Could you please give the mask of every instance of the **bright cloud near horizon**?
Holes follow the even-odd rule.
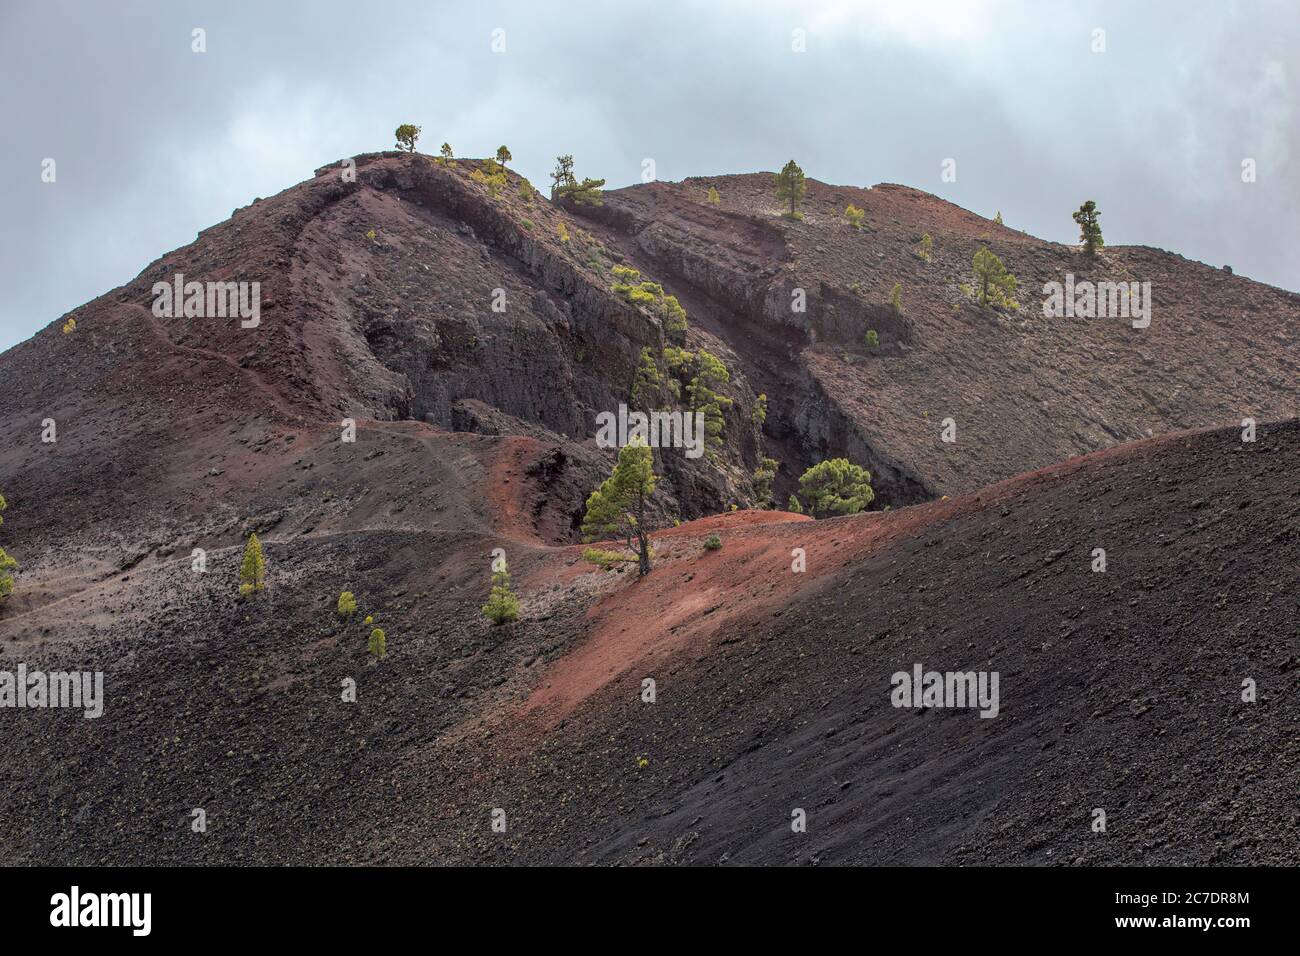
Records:
[[[381,2],[116,2],[8,0],[0,9],[0,111],[6,134],[0,180],[7,229],[0,241],[0,349],[8,348],[80,305],[130,280],[154,260],[256,198],[288,188],[341,157],[393,147],[393,129],[404,121],[423,126],[422,150],[449,141],[459,155],[484,156],[507,143],[516,169],[544,188],[556,155],[573,153],[578,174],[606,178],[611,189],[641,181],[642,160],[653,158],[659,179],[777,169],[792,156],[818,181],[865,186],[887,181],[910,185],[1048,240],[1077,242],[1070,214],[1085,198],[1097,200],[1108,244],[1155,246],[1300,292],[1300,120],[1295,102],[1300,76],[1300,8],[1291,0],[1247,0],[1221,4],[943,0],[882,2],[661,2],[646,4]],[[941,181],[941,163],[957,160],[957,182]],[[190,49],[195,28],[206,31],[206,53]],[[44,159],[56,160],[56,182],[41,181]],[[1242,182],[1242,160],[1255,160],[1256,182]],[[505,52],[492,52],[492,34],[504,30]],[[804,31],[805,52],[791,49],[794,30]],[[1095,30],[1105,30],[1105,52],[1094,52]]]

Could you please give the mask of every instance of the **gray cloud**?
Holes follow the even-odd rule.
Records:
[[[1178,2],[1045,4],[1030,2],[839,3],[469,4],[410,2],[193,3],[9,1],[0,10],[0,110],[6,133],[0,176],[6,224],[0,243],[0,348],[14,344],[65,312],[133,277],[149,262],[251,200],[289,187],[332,159],[390,146],[398,122],[420,123],[430,152],[445,138],[463,155],[485,155],[507,142],[519,170],[542,186],[557,153],[575,153],[579,174],[608,177],[611,187],[640,181],[642,159],[654,158],[659,178],[773,169],[792,156],[816,179],[846,184],[908,183],[1047,239],[1076,241],[1069,214],[1085,197],[1098,200],[1108,243],[1156,245],[1287,288],[1300,289],[1299,124],[1295,96],[1300,15],[1290,0],[1198,6]],[[958,160],[958,182],[939,181],[944,157]],[[194,27],[207,30],[208,53],[189,50]],[[57,184],[39,180],[44,157],[57,160]],[[491,30],[506,30],[506,53],[490,52]],[[1258,182],[1241,183],[1241,160],[1258,164]],[[807,32],[807,53],[791,52],[791,30]],[[1094,27],[1106,30],[1106,53],[1090,52]]]

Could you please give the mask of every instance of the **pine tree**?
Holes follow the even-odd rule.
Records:
[[[774,178],[777,200],[783,203],[789,202],[789,213],[782,214],[790,218],[802,218],[802,214],[797,211],[797,206],[806,193],[805,174],[792,158]]]
[[[752,482],[753,492],[761,508],[770,508],[772,501],[772,483],[780,463],[775,459],[763,457],[753,475]]]
[[[453,161],[453,154],[452,149],[448,143],[444,142],[440,148],[440,155],[437,160],[442,166],[456,165]]]
[[[421,131],[421,127],[411,124],[402,124],[395,130],[396,148],[405,150],[413,153]]]
[[[368,644],[368,651],[377,659],[383,659],[386,655],[386,635],[382,628],[374,628],[371,632]]]
[[[513,158],[509,150],[505,145],[500,145],[496,152],[496,162],[503,166],[510,161],[512,161]]]
[[[687,313],[675,296],[663,294],[659,299],[658,308],[664,331],[670,341],[684,343],[688,327]]]
[[[556,169],[549,175],[552,181],[551,196],[552,200],[557,199],[558,191],[561,187],[575,185],[576,181],[573,170],[574,162],[572,154],[557,157]]]
[[[845,210],[844,216],[849,225],[856,230],[861,230],[865,214],[864,210],[850,203]]]
[[[715,206],[720,205],[720,195],[716,187],[710,186],[708,190],[706,201],[710,204]]]
[[[1017,288],[1017,280],[1005,267],[999,258],[986,247],[981,247],[973,256],[973,264],[976,280],[976,290],[979,303],[984,306],[1004,307],[1010,309],[1018,309],[1019,305],[1014,298]]]
[[[1081,226],[1081,240],[1084,253],[1090,256],[1094,256],[1104,247],[1101,228],[1099,224],[1099,213],[1094,200],[1087,200],[1072,216],[1075,222]]]
[[[610,476],[587,500],[582,532],[586,541],[591,542],[611,534],[622,537],[630,549],[637,553],[639,574],[643,576],[651,570],[650,541],[646,506],[655,489],[656,477],[653,471],[653,453],[643,441],[633,441],[620,449],[617,461]]]
[[[928,263],[932,260],[933,238],[927,233],[923,235],[917,248],[917,255]]]
[[[265,563],[262,546],[256,534],[252,533],[247,541],[240,568],[240,594],[245,596],[265,587]]]
[[[641,411],[649,411],[658,408],[662,386],[662,379],[654,352],[651,348],[645,347],[641,350],[640,357],[631,392],[631,402],[633,409]]]
[[[865,510],[874,498],[874,493],[870,485],[871,476],[869,472],[843,458],[827,459],[808,469],[799,480],[801,493],[809,503],[810,511],[815,515],[850,515]]]
[[[902,310],[901,293],[901,283],[895,283],[891,291],[889,302],[894,311],[901,314]]]
[[[798,514],[803,514],[804,510],[799,500],[795,495],[791,494],[789,497],[787,505],[787,511]]]
[[[495,626],[518,619],[520,605],[517,597],[511,590],[510,577],[506,563],[503,557],[492,574],[492,587],[488,601],[482,608],[482,613],[490,619]]]
[[[730,382],[729,372],[724,364],[715,356],[702,349],[693,355],[691,365],[694,372],[686,387],[689,413],[703,412],[706,444],[712,451],[724,445],[723,432],[725,421],[724,411],[734,405],[734,400],[719,394],[717,388]]]
[[[16,560],[6,553],[4,549],[0,547],[0,603],[12,593],[15,586],[11,572],[18,567]],[[4,497],[0,493],[0,512],[4,511],[8,505]],[[0,515],[0,524],[3,524],[3,517]]]
[[[994,222],[999,225],[1004,225],[1003,220],[1000,211],[998,211],[995,216]]]

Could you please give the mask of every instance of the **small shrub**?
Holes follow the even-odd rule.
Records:
[[[357,609],[357,604],[353,592],[344,590],[340,593],[337,604],[337,613],[341,616],[346,617],[350,617],[356,613]]]
[[[614,551],[588,547],[582,553],[582,559],[596,565],[603,570],[612,570],[621,564],[630,563],[636,559],[631,556]]]
[[[557,235],[561,243],[570,243],[570,235],[564,222],[559,222],[556,229]]]
[[[62,327],[63,334],[69,334],[75,331],[77,326],[75,318],[68,317],[68,319]]]
[[[787,507],[787,511],[798,514],[803,514],[804,510],[799,500],[795,495],[791,494],[789,497]]]
[[[535,225],[531,219],[525,218],[521,218],[521,224],[524,229],[528,231],[532,231],[534,229]]]
[[[377,659],[382,659],[386,654],[386,639],[385,632],[380,628],[374,628],[371,632],[368,644],[369,652]]]
[[[926,262],[932,261],[933,239],[927,232],[922,237],[916,249],[916,254]]]
[[[879,337],[877,331],[874,329],[868,329],[865,334],[865,343],[868,348],[876,348],[879,344]]]
[[[853,229],[858,230],[862,228],[865,212],[863,209],[857,207],[850,203],[845,209],[844,216],[847,222]]]
[[[713,205],[720,205],[720,195],[716,187],[710,186],[707,195],[707,203]]]
[[[901,283],[895,283],[891,291],[889,303],[896,313],[902,314],[901,291]]]
[[[716,551],[722,549],[722,542],[720,536],[716,533],[708,535],[704,540],[703,546],[706,551]]]

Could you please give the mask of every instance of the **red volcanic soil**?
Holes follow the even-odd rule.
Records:
[[[726,536],[722,551],[673,559],[598,606],[593,635],[543,673],[539,697],[566,709],[564,723],[540,739],[530,725],[506,722],[485,743],[500,763],[486,781],[477,769],[472,791],[513,808],[519,832],[494,844],[467,829],[447,837],[470,858],[540,862],[1170,863],[1292,859],[1300,822],[1287,796],[1300,767],[1289,741],[1300,715],[1293,682],[1300,660],[1292,635],[1300,570],[1300,504],[1283,489],[1300,458],[1300,425],[1267,425],[1254,445],[1233,430],[1170,436],[1073,461],[968,496],[888,514],[760,527]],[[994,670],[1001,674],[1001,712],[987,721],[970,711],[900,710],[889,705],[890,675],[916,663],[938,670]],[[707,598],[683,616],[657,600],[686,591],[642,587],[692,573]],[[618,642],[638,664],[614,674],[595,641]],[[653,653],[665,632],[661,616],[684,633],[670,653]],[[788,815],[797,806],[809,814],[808,836],[791,834]],[[808,548],[807,576],[789,573],[792,546]],[[1110,830],[1100,837],[1089,828],[1094,807],[1107,810]],[[656,679],[657,702],[645,704],[638,694],[643,677]],[[1105,547],[1109,568],[1093,572],[1093,548]],[[1241,699],[1246,679],[1256,682],[1256,702]]]

